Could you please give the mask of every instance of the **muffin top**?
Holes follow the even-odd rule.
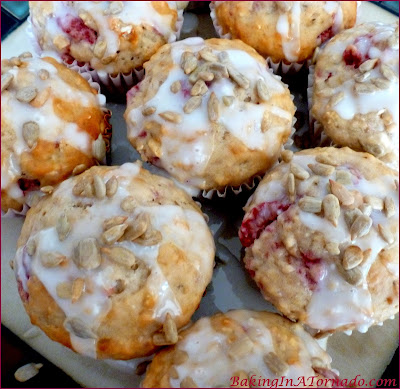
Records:
[[[342,32],[331,40],[318,54],[315,67],[314,78],[314,87],[312,99],[312,114],[323,126],[325,132],[334,142],[344,146],[348,146],[356,150],[366,151],[387,162],[393,167],[398,166],[399,132],[399,39],[398,24],[386,25],[379,23],[366,23]]]
[[[105,163],[105,144],[102,136],[110,128],[104,106],[106,98],[97,92],[82,76],[66,67],[50,57],[32,58],[29,52],[9,60],[2,60],[1,127],[1,177],[2,199],[2,209],[13,208],[18,209],[24,202],[24,192],[55,184],[68,177],[79,164],[81,171],[99,161]],[[3,196],[3,192],[7,192],[8,200]]]
[[[246,206],[246,213],[239,234],[242,244],[247,247],[244,262],[265,296],[284,314],[294,320],[299,320],[322,332],[357,329],[364,332],[371,325],[382,321],[398,312],[398,183],[396,173],[370,154],[355,152],[348,148],[317,148],[299,152],[292,156],[289,151],[284,154],[285,161],[267,174]]]
[[[202,318],[189,328],[180,333],[181,340],[174,346],[161,351],[154,358],[148,370],[142,386],[146,388],[169,387],[184,387],[188,388],[199,387],[268,387],[272,380],[283,377],[293,383],[287,386],[298,385],[302,376],[306,387],[310,376],[316,377],[315,382],[319,379],[338,377],[330,368],[331,358],[302,327],[274,313],[237,310]]]
[[[143,65],[159,47],[168,42],[175,41],[179,33],[177,20],[182,17],[183,9],[188,2],[162,1],[157,2],[147,1],[81,1],[77,2],[57,1],[31,1],[30,6],[32,26],[40,47],[44,50],[54,50],[62,54],[64,60],[84,62],[89,63],[92,68],[100,72],[111,74],[130,71]]]
[[[214,1],[215,9],[212,13],[217,30],[222,29],[221,33],[241,40],[253,47],[262,55],[271,58],[273,62],[301,62],[311,57],[316,47],[336,34],[342,29],[351,27],[356,23],[357,6],[355,1],[265,1]]]
[[[145,66],[146,74],[145,79],[127,94],[128,104],[125,116],[128,127],[128,138],[145,159],[163,168],[180,181],[201,189],[223,188],[228,185],[239,185],[249,180],[253,175],[262,172],[276,160],[283,144],[291,132],[294,109],[291,97],[286,85],[268,69],[264,59],[248,46],[237,40],[233,41],[218,39],[189,38],[163,47]]]
[[[197,307],[204,291],[211,278],[214,258],[214,245],[212,237],[200,209],[186,193],[176,187],[170,180],[150,174],[138,164],[127,163],[119,167],[94,167],[60,184],[52,195],[40,200],[28,213],[19,239],[15,261],[15,269],[21,297],[33,323],[39,326],[53,339],[83,354],[100,358],[128,359],[146,355],[162,344],[169,344],[177,341],[168,337],[172,331],[186,324]]]

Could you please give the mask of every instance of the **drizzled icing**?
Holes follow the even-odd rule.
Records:
[[[389,218],[385,216],[384,211],[373,210],[370,216],[372,220],[372,226],[369,233],[352,241],[342,208],[337,227],[321,216],[298,209],[300,220],[304,225],[314,231],[322,232],[328,242],[338,243],[342,253],[345,248],[351,245],[356,245],[364,251],[371,250],[370,256],[359,267],[363,275],[363,283],[358,286],[350,285],[342,276],[333,262],[326,262],[325,267],[326,274],[313,292],[307,311],[308,316],[306,322],[309,326],[321,330],[326,331],[347,325],[355,325],[360,332],[365,332],[369,326],[375,323],[371,297],[366,280],[369,271],[381,250],[398,245],[398,235],[396,234],[394,242],[390,245],[382,238],[378,231],[378,223],[387,228],[399,218],[398,203],[398,193],[395,189],[394,176],[382,176],[370,181],[361,176],[354,175],[351,166],[339,166],[336,170],[344,170],[352,173],[352,183],[344,186],[349,190],[358,190],[363,196],[390,197],[395,205],[395,214]],[[285,179],[278,181],[271,181],[260,185],[254,195],[249,201],[248,211],[258,204],[283,198],[287,195]],[[329,176],[319,176],[318,191],[320,200],[328,194],[329,179],[336,180],[336,172]],[[315,156],[295,155],[293,161],[314,176],[307,164],[316,163]],[[308,180],[301,181],[297,179],[296,191],[298,198],[303,196],[310,184]],[[398,265],[394,261],[384,264],[390,273],[398,277]],[[282,176],[285,177],[289,170],[289,164],[282,166]]]
[[[293,1],[289,11],[279,14],[276,26],[276,30],[279,34],[282,42],[282,49],[286,59],[291,62],[297,62],[301,48],[301,20],[302,6],[301,1]],[[341,2],[337,1],[326,1],[323,9],[325,12],[332,16],[333,20],[332,31],[335,34],[343,28],[343,14]]]
[[[245,371],[250,379],[253,376],[257,383],[259,378],[271,380],[277,378],[266,365],[263,360],[264,355],[273,352],[279,356],[279,351],[274,346],[275,334],[259,316],[257,312],[245,311],[230,311],[223,316],[233,321],[244,330],[244,335],[234,331],[239,341],[247,337],[253,342],[253,348],[248,354],[241,356],[235,356],[234,360],[227,355],[232,344],[231,335],[225,332],[223,328],[214,327],[210,318],[203,318],[194,324],[189,333],[176,346],[178,350],[185,351],[188,355],[187,362],[174,366],[178,374],[178,378],[170,378],[171,387],[180,387],[180,382],[186,377],[191,377],[198,387],[225,387],[232,384],[231,377],[239,371]],[[296,382],[299,377],[309,377],[318,375],[312,368],[312,359],[317,358],[328,366],[332,359],[320,347],[314,339],[299,326],[293,324],[292,335],[298,341],[294,344],[298,347],[295,357],[299,361],[289,365],[289,369],[285,377]],[[295,342],[288,342],[285,347],[289,347]]]
[[[39,230],[29,238],[35,240],[37,247],[34,257],[28,256],[25,246],[18,248],[15,260],[17,277],[22,283],[23,290],[27,291],[27,270],[38,278],[68,318],[79,318],[94,332],[113,304],[109,294],[116,284],[115,265],[104,257],[99,268],[92,270],[79,270],[71,259],[68,266],[48,268],[42,266],[39,256],[39,252],[55,251],[72,259],[74,249],[79,241],[86,238],[101,238],[103,221],[111,217],[125,214],[120,207],[121,202],[129,193],[127,187],[128,183],[139,174],[140,165],[127,163],[118,168],[107,171],[103,178],[105,182],[113,176],[117,177],[119,184],[117,193],[110,199],[96,200],[84,198],[78,200],[88,205],[83,212],[80,219],[74,221],[69,236],[60,243],[55,227]],[[207,274],[212,266],[214,255],[213,241],[204,219],[200,213],[173,205],[143,206],[139,205],[131,215],[133,220],[141,211],[149,214],[152,227],[162,233],[162,242],[152,246],[144,246],[128,241],[118,242],[114,246],[123,247],[131,251],[150,271],[145,286],[152,295],[156,302],[153,315],[155,321],[163,322],[167,312],[174,316],[180,316],[182,310],[157,261],[160,246],[166,242],[172,242],[194,261],[194,266],[200,274]],[[61,282],[72,281],[78,277],[89,279],[92,293],[86,293],[76,302],[58,297],[55,287]],[[71,341],[75,351],[96,358],[96,339],[82,339],[71,332]],[[73,196],[71,179],[63,182],[53,194],[53,198],[65,199]]]
[[[153,115],[145,117],[142,113],[143,106],[130,110],[128,114],[128,121],[136,124],[128,126],[128,137],[138,137],[144,127],[145,122],[149,120],[161,121],[158,114],[165,111],[172,111],[181,115],[182,121],[178,124],[162,120],[161,149],[160,165],[171,174],[178,177],[185,177],[188,184],[201,187],[203,181],[202,174],[206,168],[212,153],[214,145],[212,125],[208,117],[207,104],[210,95],[213,91],[220,102],[220,117],[217,123],[223,126],[250,149],[257,150],[264,150],[291,127],[292,113],[266,103],[242,102],[235,98],[232,104],[227,107],[221,101],[223,96],[234,96],[235,83],[231,79],[223,78],[212,81],[202,99],[201,106],[189,114],[184,113],[183,108],[188,99],[188,95],[192,87],[180,65],[183,52],[188,51],[195,53],[207,46],[202,38],[191,38],[171,44],[171,55],[173,64],[167,78],[159,88],[155,96],[145,103],[147,107],[155,106],[157,110]],[[285,86],[273,74],[269,72],[265,63],[259,61],[244,51],[231,49],[225,51],[234,67],[250,81],[250,90],[254,88],[256,83],[260,79],[264,80],[271,95],[287,93]],[[286,125],[275,125],[263,134],[261,127],[263,116],[266,110],[284,120]],[[170,91],[171,84],[176,81],[181,81],[182,90],[175,94]],[[221,51],[213,48],[212,52],[218,55]]]
[[[173,21],[173,17],[172,13],[160,13],[151,1],[123,1],[123,7],[121,11],[114,15],[109,13],[110,1],[85,1],[73,2],[62,1],[58,2],[53,2],[53,8],[52,17],[46,20],[46,31],[53,37],[60,36],[69,37],[62,29],[57,21],[60,17],[61,21],[71,15],[77,19],[82,11],[87,12],[94,21],[97,27],[95,29],[98,35],[97,39],[103,40],[107,45],[104,57],[116,54],[120,47],[120,37],[124,34],[130,34],[133,26],[142,25],[151,28],[164,37],[167,42],[172,42],[176,40],[177,36],[177,32],[171,26]],[[173,1],[168,1],[167,3],[170,10],[176,10],[181,17],[183,10],[177,10],[177,2]],[[101,64],[100,60],[94,57],[91,61],[91,65],[96,68],[96,66],[107,67]]]
[[[2,110],[5,120],[11,124],[15,137],[15,141],[12,145],[12,151],[6,160],[2,158],[1,175],[1,189],[8,189],[8,195],[16,199],[23,198],[23,193],[16,183],[21,173],[18,160],[22,154],[30,150],[22,135],[23,124],[30,121],[36,122],[40,127],[39,139],[59,143],[63,140],[67,140],[69,145],[73,146],[89,157],[92,153],[92,140],[88,133],[79,128],[77,124],[66,121],[54,112],[54,99],[58,98],[67,102],[74,102],[79,101],[82,107],[96,107],[100,110],[105,103],[105,96],[91,92],[84,91],[74,88],[57,75],[57,69],[50,63],[39,58],[24,58],[23,62],[27,65],[22,70],[15,66],[7,71],[14,76],[13,84],[1,94]],[[15,88],[16,80],[26,81],[20,76],[22,71],[25,75],[28,70],[29,85],[35,87],[38,92],[49,90],[49,97],[43,105],[37,108],[28,103],[17,101],[16,96],[18,88]],[[37,75],[42,68],[50,74],[48,79],[43,80]]]

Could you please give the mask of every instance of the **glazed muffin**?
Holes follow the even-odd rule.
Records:
[[[287,317],[305,324],[323,334],[356,329],[363,333],[372,325],[380,323],[398,312],[399,287],[398,264],[398,182],[396,173],[370,154],[357,152],[347,148],[315,148],[293,154],[287,150],[283,155],[284,161],[266,175],[245,208],[246,213],[239,234],[242,243],[245,248],[244,265],[261,290],[264,297],[271,302]]]
[[[238,186],[252,181],[252,177],[263,172],[276,161],[283,145],[290,135],[295,108],[287,86],[269,71],[264,59],[251,48],[238,40],[233,40],[191,38],[162,47],[145,65],[146,76],[142,82],[131,89],[127,95],[128,100],[125,114],[128,130],[128,138],[144,160],[164,169],[180,182],[201,190],[222,189],[228,186]]]
[[[51,191],[52,187],[73,174],[79,173],[95,164],[104,163],[111,135],[111,128],[108,122],[111,113],[104,108],[105,98],[87,80],[50,57],[33,58],[29,52],[8,60],[2,60],[1,101],[1,193],[2,211],[14,210],[19,212],[23,210],[26,203],[30,205],[33,200],[31,193],[40,189]]]
[[[89,1],[70,2],[64,1],[30,1],[30,13],[33,32],[41,49],[54,51],[60,54],[64,60],[70,63],[75,60],[82,63],[87,63],[93,69],[100,73],[115,75],[119,73],[129,73],[139,68],[165,43],[175,41],[179,35],[179,29],[181,25],[183,9],[188,2],[162,1],[158,2],[146,1],[101,1],[97,2]]]
[[[233,387],[269,387],[279,380],[287,387],[297,386],[302,387],[313,386],[332,387],[337,376],[330,368],[331,358],[303,328],[300,324],[296,324],[274,313],[238,310],[203,318],[179,334],[180,340],[175,346],[164,349],[157,354],[149,367],[142,386],[146,388],[163,388],[180,387],[191,388],[200,387],[204,388]],[[312,376],[314,385],[310,385]]]
[[[318,55],[315,66],[311,108],[311,112],[317,123],[332,142],[338,145],[347,146],[355,150],[368,152],[394,167],[398,168],[399,134],[399,37],[398,24],[388,25],[377,23],[366,23],[342,32],[330,41]]]
[[[18,243],[14,266],[21,298],[32,323],[38,326],[52,339],[82,354],[98,358],[129,359],[150,354],[159,346],[177,342],[177,329],[187,324],[198,305],[205,289],[211,279],[214,259],[214,242],[200,209],[186,193],[176,187],[170,180],[151,174],[136,164],[127,163],[119,167],[93,167],[80,175],[66,180],[49,196],[41,199],[28,213]]]
[[[269,58],[275,63],[297,63],[302,62],[312,57],[314,50],[324,42],[339,32],[340,30],[354,26],[357,14],[357,1],[337,1],[333,2],[317,1],[214,1],[211,7],[211,14],[217,31],[222,36],[241,40],[257,50],[262,55]]]

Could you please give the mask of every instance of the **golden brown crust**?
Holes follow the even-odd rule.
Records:
[[[174,322],[177,328],[184,326],[198,306],[204,290],[211,278],[213,263],[213,240],[204,220],[198,226],[201,236],[207,239],[196,243],[203,253],[194,253],[190,247],[183,251],[180,243],[171,238],[163,238],[159,245],[157,261],[160,270],[142,259],[143,251],[135,254],[137,265],[133,271],[112,262],[113,273],[106,277],[121,278],[125,286],[122,292],[115,292],[109,280],[105,285],[103,293],[107,293],[111,305],[106,314],[96,318],[97,358],[129,359],[150,354],[158,347],[153,340],[153,334],[162,331],[162,319],[158,318],[160,306],[158,291],[157,276],[159,270],[167,283],[168,290],[179,305],[182,313],[174,315]],[[104,216],[102,221],[93,224],[89,210],[99,201],[92,198],[70,196],[72,186],[87,184],[96,175],[105,181],[114,175],[135,202],[135,209],[141,207],[178,206],[174,222],[168,228],[176,228],[176,234],[180,237],[178,228],[189,229],[189,221],[179,216],[179,210],[202,215],[200,209],[186,193],[175,186],[172,181],[152,174],[141,168],[136,175],[128,169],[136,169],[135,165],[129,164],[122,167],[93,167],[80,175],[64,182],[54,194],[40,200],[39,204],[29,210],[18,241],[18,248],[24,252],[28,240],[36,239],[40,231],[53,228],[57,224],[61,214],[65,215],[71,228],[69,239],[82,239],[81,235],[74,238],[74,226],[78,225],[82,220],[86,220],[87,230],[99,228],[97,225],[110,217]],[[32,322],[37,325],[54,340],[59,342],[70,348],[74,348],[63,325],[66,315],[57,302],[49,293],[39,276],[31,276],[27,284],[28,300],[24,291],[20,288],[20,294]],[[94,273],[88,274],[82,269],[80,277],[84,278],[88,294],[93,289]],[[72,265],[73,255],[59,266],[64,266],[67,271]],[[106,250],[121,245],[105,244],[99,239],[99,244]],[[130,213],[118,209],[119,214],[129,220]],[[103,211],[110,216],[107,203]],[[64,250],[62,240],[57,249]],[[120,201],[117,193],[112,201]],[[120,244],[127,238],[121,237]],[[161,213],[169,210],[159,209]],[[108,264],[104,256],[102,261]],[[36,255],[33,260],[39,260]]]
[[[282,38],[276,28],[280,14],[275,2],[249,1],[224,1],[219,3],[215,10],[217,23],[221,26],[224,34],[230,33],[232,38],[241,40],[257,50],[261,54],[266,57],[270,57],[275,63],[280,61],[291,62],[285,56],[282,46]],[[324,10],[324,2],[319,2],[303,1],[301,6],[300,31],[300,50],[298,54],[298,58],[296,62],[301,62],[311,57],[315,49],[320,43],[318,43],[318,37],[323,33],[333,26],[332,16]],[[356,23],[357,6],[355,1],[343,2],[342,0],[341,4],[343,15],[343,28],[350,28]]]

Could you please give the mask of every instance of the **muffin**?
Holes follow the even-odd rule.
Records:
[[[97,2],[89,1],[70,2],[64,1],[29,1],[32,29],[35,37],[41,49],[54,51],[60,54],[65,61],[69,63],[75,61],[86,64],[100,74],[116,75],[120,73],[131,73],[134,69],[138,69],[165,43],[175,41],[179,35],[179,30],[183,20],[183,9],[188,2],[162,1],[157,2],[147,1],[101,1]]]
[[[245,208],[246,213],[238,235],[245,248],[244,265],[261,290],[264,297],[273,304],[287,317],[305,324],[323,335],[337,331],[350,331],[354,329],[364,332],[372,325],[380,323],[398,312],[399,290],[398,261],[398,182],[396,172],[368,153],[356,152],[348,148],[317,148],[293,153],[286,151],[283,155],[284,161],[266,175]]]
[[[274,63],[282,62],[286,64],[303,62],[312,57],[314,50],[324,42],[342,30],[354,26],[357,14],[357,1],[325,2],[319,1],[216,1],[211,4],[211,13],[217,32],[223,37],[239,39],[256,49],[262,55],[269,58]]]
[[[180,387],[191,388],[200,387],[204,388],[233,387],[271,387],[280,380],[282,386],[291,387],[295,386],[304,387],[311,386],[332,387],[337,376],[330,368],[331,358],[303,328],[300,324],[295,324],[275,313],[237,310],[203,318],[179,334],[180,339],[177,344],[161,351],[155,356],[149,367],[142,386],[146,388],[163,388]]]
[[[355,150],[368,152],[387,163],[393,168],[398,168],[399,136],[399,37],[398,24],[386,25],[379,23],[366,23],[342,32],[332,39],[318,54],[316,61],[314,73],[314,83],[312,92],[311,113],[326,136],[335,144],[349,147]]]
[[[251,48],[238,40],[190,38],[163,46],[144,66],[146,75],[143,81],[131,89],[127,95],[127,109],[125,113],[129,139],[144,160],[164,169],[180,182],[200,190],[223,189],[228,186],[237,186],[251,182],[253,177],[264,172],[277,160],[283,145],[290,135],[295,108],[287,86],[269,71],[264,59]]]
[[[87,80],[50,57],[32,58],[31,53],[25,53],[18,57],[14,57],[9,60],[2,60],[1,105],[1,204],[2,213],[11,210],[20,212],[34,201],[31,194],[35,191],[35,197],[39,189],[49,192],[52,187],[73,174],[79,173],[95,164],[104,163],[111,135],[111,128],[108,122],[111,113],[105,109],[105,97],[98,93],[99,86]]]
[[[128,163],[118,167],[94,167],[61,183],[52,195],[41,199],[38,204],[29,210],[18,242],[14,266],[20,296],[32,323],[38,326],[52,339],[82,354],[97,358],[128,359],[149,355],[159,346],[177,342],[177,329],[187,324],[198,305],[205,289],[211,279],[214,259],[214,242],[200,209],[186,193],[176,187],[172,181],[152,174],[135,164]]]

